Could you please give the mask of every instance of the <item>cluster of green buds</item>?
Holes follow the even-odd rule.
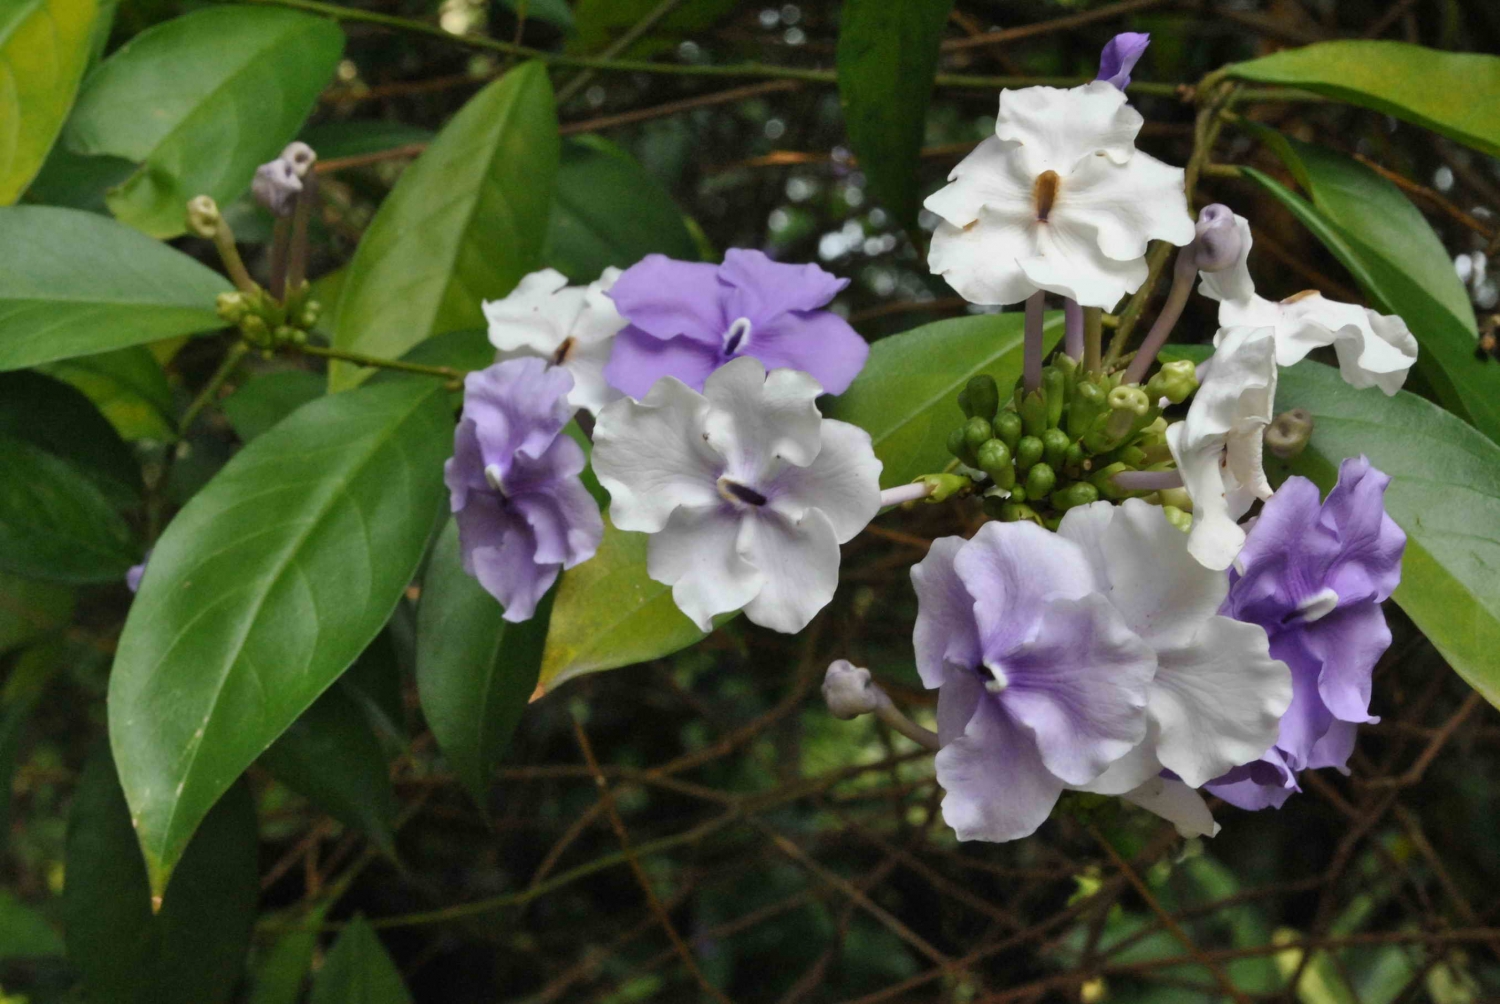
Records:
[[[304,280],[297,288],[288,290],[284,301],[278,301],[262,288],[250,292],[234,291],[219,294],[216,303],[217,314],[226,324],[237,328],[244,340],[252,346],[268,353],[286,345],[302,346],[307,344],[309,332],[321,316],[322,304],[311,297],[311,285]]]
[[[1185,526],[1190,522],[1185,492],[1180,489],[1130,490],[1114,480],[1125,471],[1171,471],[1174,467],[1165,437],[1167,423],[1161,412],[1160,402],[1181,403],[1197,390],[1195,367],[1188,361],[1167,363],[1143,387],[1123,382],[1121,374],[1089,373],[1071,356],[1060,352],[1042,371],[1040,385],[1029,393],[1020,384],[1002,408],[997,382],[988,375],[973,376],[957,397],[966,421],[949,434],[946,446],[963,466],[963,473],[989,486],[983,490],[985,513],[1002,521],[1031,521],[1054,530],[1067,510],[1099,500],[1140,497],[1164,506],[1173,522]]]

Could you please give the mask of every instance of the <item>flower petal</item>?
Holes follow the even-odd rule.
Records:
[[[827,305],[850,281],[838,277],[812,263],[796,265],[775,262],[759,250],[732,248],[725,252],[723,263],[716,273],[725,288],[723,314],[728,322],[744,316],[757,328],[790,311],[812,311]]]
[[[1341,549],[1330,566],[1327,584],[1339,594],[1341,606],[1353,602],[1381,602],[1390,597],[1400,581],[1401,561],[1407,536],[1385,511],[1383,497],[1391,478],[1371,466],[1366,457],[1345,458],[1341,464],[1338,482],[1330,492],[1318,520],[1320,526],[1340,541]]]
[[[1170,778],[1156,777],[1150,779],[1137,788],[1121,795],[1123,799],[1149,811],[1174,824],[1179,835],[1185,838],[1200,836],[1215,837],[1221,828],[1214,820],[1201,794],[1182,781]]]
[[[716,507],[722,502],[715,487],[725,460],[709,446],[705,425],[711,407],[707,399],[673,378],[664,378],[638,403],[629,399],[616,400],[601,411],[594,430],[593,467],[600,482],[612,495],[611,519],[619,529],[660,532],[677,506]]]
[[[1111,308],[1123,296],[1136,290],[1150,273],[1144,258],[1121,261],[1104,254],[1099,248],[1093,232],[1086,228],[1058,221],[1052,224],[1036,226],[1035,242],[1039,255],[1018,258],[1017,263],[1035,289],[1041,289],[1077,300],[1081,305]]]
[[[943,818],[961,840],[1009,841],[1030,835],[1046,820],[1063,788],[1063,782],[1048,772],[1028,731],[1010,720],[995,700],[980,700],[962,735],[942,748],[935,757],[937,779],[946,792],[942,805]]]
[[[758,359],[746,356],[734,359],[717,370],[705,382],[704,393],[711,406],[702,428],[713,448],[726,458],[729,477],[757,485],[781,467],[778,460],[804,467],[812,463],[821,448],[823,420],[814,402],[822,390],[816,380],[804,373],[780,368],[767,374]]]
[[[964,228],[981,218],[982,210],[989,209],[998,223],[1028,226],[1036,217],[1032,193],[1036,175],[1026,171],[1016,145],[989,136],[955,166],[949,176],[949,183],[924,201],[924,207],[957,228]]]
[[[1127,101],[1124,93],[1106,81],[1097,80],[1068,90],[1042,86],[1002,90],[995,132],[999,140],[1016,142],[1027,177],[1033,178],[1051,169],[1066,177],[1079,161],[1102,150],[1110,161],[1123,164],[1135,154],[1134,141],[1145,120]]]
[[[1299,791],[1293,771],[1288,766],[1278,749],[1273,747],[1264,754],[1260,760],[1235,769],[1205,786],[1205,790],[1236,807],[1251,811],[1274,807],[1279,809],[1293,792]]]
[[[515,623],[526,621],[534,614],[536,605],[555,581],[561,569],[561,564],[538,564],[536,560],[536,542],[528,523],[518,515],[507,511],[494,496],[476,492],[469,496],[468,504],[454,515],[458,525],[463,568],[480,582],[481,586],[504,606],[504,620]]]
[[[500,300],[483,302],[482,309],[488,323],[490,341],[499,351],[550,357],[570,333],[579,314],[584,309],[585,291],[582,287],[568,288],[568,279],[558,271],[548,268],[524,276],[512,292]]]
[[[596,552],[603,535],[603,520],[597,505],[588,491],[576,477],[554,483],[547,490],[516,495],[511,502],[531,526],[536,544],[535,560],[544,564],[560,563],[564,569],[571,568],[591,558]]]
[[[1200,293],[1223,304],[1247,305],[1255,296],[1255,289],[1248,267],[1248,258],[1253,242],[1252,234],[1247,218],[1235,214],[1236,227],[1239,235],[1241,252],[1237,261],[1229,267],[1214,273],[1200,272]],[[1270,322],[1255,320],[1230,320],[1225,317],[1221,306],[1220,323],[1223,328],[1241,325],[1259,326]]]
[[[650,538],[648,553],[648,573],[653,580],[672,586],[675,604],[704,632],[712,630],[712,618],[717,614],[740,609],[761,591],[766,576],[742,557],[736,546],[740,531],[740,518],[724,503],[702,507],[681,506],[673,511],[663,527]]]
[[[968,667],[960,668],[954,664],[946,669],[946,677],[939,688],[936,721],[940,746],[945,746],[962,736],[986,691],[978,670]]]
[[[866,527],[880,509],[879,476],[883,465],[875,456],[869,434],[855,425],[825,418],[821,423],[821,444],[817,455],[807,467],[786,464],[764,488],[770,507],[794,520],[799,519],[809,508],[818,508],[828,517],[840,543],[847,542]]]
[[[789,634],[799,633],[832,598],[838,583],[840,549],[832,525],[820,509],[810,509],[796,522],[773,510],[762,509],[743,518],[737,545],[740,556],[761,573],[763,583],[757,595],[745,606],[745,615],[756,624]]]
[[[718,350],[730,318],[725,317],[722,305],[723,287],[718,278],[718,266],[706,263],[677,261],[660,254],[650,254],[620,274],[608,292],[619,313],[641,332],[662,341],[682,336]]]
[[[910,575],[919,602],[913,637],[916,665],[923,682],[929,689],[948,685],[948,666],[956,667],[978,678],[974,670],[982,663],[982,654],[974,610],[974,599],[954,569],[955,556],[968,544],[962,537],[950,536],[934,540],[925,558],[911,568]]]
[[[1183,169],[1168,165],[1139,151],[1126,162],[1118,164],[1103,156],[1085,158],[1062,183],[1050,217],[1060,226],[1094,231],[1098,248],[1108,257],[1121,261],[1143,258],[1150,240],[1161,239],[1180,247],[1189,244],[1195,237],[1195,224],[1188,212]]]
[[[1077,600],[1096,591],[1100,586],[1078,545],[1031,523],[1006,523],[987,521],[953,560],[955,571],[974,600],[974,613],[986,659],[1002,656],[1031,633],[1046,601],[1058,596]]]
[[[795,311],[783,315],[768,323],[755,327],[741,353],[754,356],[769,370],[783,368],[803,371],[812,376],[827,394],[843,394],[862,369],[869,355],[869,345],[844,319],[829,311]]]
[[[1303,625],[1301,629],[1307,649],[1321,661],[1322,668],[1318,678],[1318,693],[1323,703],[1337,720],[1354,723],[1376,722],[1380,719],[1369,714],[1373,668],[1391,644],[1392,636],[1382,609],[1377,603],[1369,602],[1339,608],[1315,622]]]
[[[931,273],[939,275],[964,299],[980,305],[1005,305],[1023,301],[1039,288],[1023,272],[1018,259],[1035,257],[1034,223],[1030,219],[1007,218],[985,208],[979,212],[979,222],[963,228],[941,221],[934,233],[928,256]]]
[[[684,337],[661,340],[632,325],[620,331],[612,341],[610,355],[603,371],[606,382],[619,391],[638,400],[644,398],[659,380],[669,377],[675,378],[696,391],[701,391],[707,378],[720,363],[721,356],[717,345],[710,345]]]

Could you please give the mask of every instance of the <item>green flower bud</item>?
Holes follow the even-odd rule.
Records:
[[[957,402],[964,415],[972,418],[975,414],[966,386],[959,391],[957,395]]]
[[[1008,497],[1000,495],[986,495],[982,500],[982,508],[985,515],[992,519],[1001,519],[1006,506],[1011,504]]]
[[[1002,507],[1000,519],[1006,522],[1012,522],[1029,521],[1041,526],[1043,522],[1039,514],[1029,506],[1021,503],[1009,503]]]
[[[1016,448],[1017,444],[1023,433],[1023,423],[1019,414],[1014,411],[1007,410],[998,413],[993,423],[994,432],[995,436],[1003,441],[1013,452]]]
[[[976,466],[977,462],[976,450],[993,437],[993,429],[990,421],[982,417],[976,416],[969,419],[963,428],[964,439],[969,455],[976,457],[975,461],[969,461],[970,466]]]
[[[1065,453],[1064,466],[1071,469],[1081,469],[1086,459],[1086,452],[1081,442],[1071,442]]]
[[[1121,490],[1111,480],[1114,474],[1134,468],[1122,462],[1115,462],[1092,474],[1088,480],[1099,492],[1105,499],[1118,500],[1128,497],[1132,493]]]
[[[221,215],[215,200],[207,195],[200,195],[187,202],[186,221],[188,230],[201,238],[212,239],[217,233],[221,220]]]
[[[967,462],[965,456],[967,449],[963,426],[952,430],[947,437],[946,446],[950,454],[961,461]]]
[[[1137,417],[1145,417],[1151,409],[1151,400],[1139,386],[1133,385],[1121,385],[1111,390],[1107,396],[1107,403],[1112,411],[1126,411]]]
[[[1041,439],[1035,436],[1028,435],[1020,439],[1015,450],[1015,466],[1018,471],[1024,471],[1028,470],[1041,459],[1044,452],[1044,445]]]
[[[1018,484],[1010,490],[1010,501],[1018,503],[1026,502],[1027,496],[1023,486]]]
[[[1108,408],[1106,391],[1102,387],[1088,379],[1078,381],[1068,412],[1067,430],[1070,437],[1075,440],[1081,438],[1089,432],[1098,416],[1105,413]]]
[[[912,483],[932,486],[933,492],[924,500],[930,503],[944,502],[957,495],[965,494],[973,489],[973,482],[966,476],[955,474],[927,474],[914,479]]]
[[[1195,364],[1189,360],[1180,360],[1165,363],[1146,385],[1146,392],[1151,402],[1165,398],[1174,404],[1179,404],[1193,394],[1198,388]]]
[[[1039,437],[1042,441],[1044,449],[1043,460],[1055,469],[1064,466],[1068,449],[1073,443],[1064,431],[1057,428],[1050,428]]]
[[[275,344],[288,344],[293,342],[297,332],[295,328],[283,324],[274,329],[273,336]]]
[[[310,329],[314,327],[322,314],[323,307],[319,301],[309,299],[302,307],[297,319],[299,328]]]
[[[992,438],[984,443],[976,452],[979,468],[989,475],[997,486],[1008,489],[1014,486],[1016,478],[1011,451],[1003,441],[997,438]]]
[[[1164,507],[1174,508],[1184,513],[1190,514],[1193,509],[1191,498],[1185,488],[1161,489],[1158,494]]]
[[[1162,505],[1162,511],[1170,523],[1184,533],[1190,532],[1192,524],[1192,516],[1181,509],[1171,505]]]
[[[1023,423],[1025,434],[1032,436],[1038,436],[1047,428],[1048,410],[1047,400],[1040,391],[1034,391],[1025,395],[1020,403],[1019,410]]]
[[[1065,374],[1054,366],[1048,366],[1043,368],[1042,379],[1042,391],[1046,404],[1046,422],[1048,428],[1055,428],[1059,425],[1067,399],[1066,378]]]
[[[237,291],[232,291],[219,294],[216,299],[216,312],[219,318],[228,324],[237,325],[247,314],[248,308],[243,294]]]
[[[1045,463],[1037,463],[1028,471],[1025,483],[1025,490],[1028,498],[1041,498],[1047,496],[1055,486],[1057,481],[1056,475],[1052,467]]]
[[[1087,482],[1078,482],[1053,492],[1050,497],[1053,507],[1060,512],[1065,512],[1075,507],[1089,504],[1098,500],[1099,493],[1095,486]]]
[[[995,418],[999,408],[999,392],[997,384],[993,377],[986,374],[981,374],[970,378],[963,393],[966,394],[971,416],[976,416],[991,420]]]
[[[252,344],[259,346],[269,345],[271,340],[271,332],[264,319],[256,314],[248,314],[239,321],[240,330],[243,337]]]

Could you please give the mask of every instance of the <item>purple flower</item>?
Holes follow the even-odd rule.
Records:
[[[1129,85],[1131,72],[1149,44],[1150,37],[1148,33],[1125,32],[1116,35],[1106,44],[1101,53],[1100,68],[1096,79],[1110,83],[1122,91]]]
[[[578,477],[587,462],[582,447],[561,432],[574,411],[566,400],[574,382],[566,369],[550,368],[541,358],[517,358],[466,376],[463,413],[455,433],[455,454],[445,464],[445,477],[458,526],[464,569],[505,606],[504,619],[514,622],[527,621],[562,569],[571,568],[593,556],[602,538],[603,524],[598,508]]]
[[[960,839],[1009,840],[1031,834],[1046,819],[1064,787],[1089,784],[1147,736],[1147,691],[1157,668],[1156,653],[1130,629],[1100,588],[1080,545],[1032,524],[989,522],[968,542],[956,537],[940,538],[911,574],[920,601],[914,641],[918,670],[928,688],[940,688],[937,717],[942,748],[936,758],[937,777],[946,792],[942,814]]]
[[[722,266],[676,261],[661,255],[649,255],[621,275],[609,292],[619,312],[631,323],[617,334],[605,377],[612,386],[639,401],[661,377],[672,376],[699,392],[709,375],[734,357],[753,356],[768,370],[786,368],[809,373],[826,393],[841,394],[861,370],[868,354],[868,345],[841,317],[822,309],[847,283],[815,265],[778,264],[757,250],[730,249]]]
[[[125,584],[132,593],[138,593],[150,556],[149,550],[140,564],[130,567],[127,571],[125,577]]]
[[[1320,505],[1317,487],[1305,478],[1290,478],[1264,506],[1230,575],[1231,589],[1220,612],[1266,628],[1272,656],[1287,663],[1292,670],[1293,700],[1281,723],[1277,744],[1263,760],[1209,783],[1210,790],[1245,809],[1282,804],[1301,770],[1332,766],[1345,771],[1358,723],[1378,721],[1369,712],[1373,667],[1392,641],[1381,606],[1398,585],[1406,535],[1386,513],[1382,500],[1390,479],[1362,457],[1344,460],[1337,485]]]

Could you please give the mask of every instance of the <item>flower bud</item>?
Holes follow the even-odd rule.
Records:
[[[1151,405],[1150,397],[1140,387],[1132,385],[1123,385],[1110,390],[1107,399],[1109,407],[1114,411],[1125,411],[1137,417],[1143,417],[1149,412]]]
[[[211,240],[216,234],[221,222],[220,212],[214,199],[207,195],[201,195],[190,200],[187,205],[186,221],[189,230],[197,236]]]
[[[279,217],[287,217],[292,214],[298,195],[302,192],[303,182],[291,164],[281,157],[258,166],[251,187],[251,192],[255,201],[273,215]]]
[[[1064,407],[1067,402],[1067,379],[1065,373],[1053,366],[1043,368],[1042,381],[1042,391],[1046,404],[1046,428],[1056,428],[1060,423]]]
[[[271,335],[270,330],[264,319],[256,314],[249,314],[242,318],[239,323],[240,331],[245,339],[255,345],[270,345]]]
[[[1022,503],[1014,502],[1002,506],[1000,520],[1006,522],[1012,522],[1029,521],[1041,526],[1043,522],[1039,514],[1029,506]]]
[[[1044,452],[1044,444],[1040,438],[1028,435],[1019,439],[1015,452],[1015,466],[1018,471],[1027,471],[1040,460]]]
[[[1192,515],[1173,505],[1163,505],[1162,510],[1169,522],[1183,533],[1190,533],[1192,526]]]
[[[1023,432],[1023,423],[1019,414],[1013,411],[1006,410],[998,413],[993,423],[994,434],[1009,448],[1014,452]]]
[[[826,672],[822,692],[830,713],[839,719],[850,720],[876,711],[888,697],[873,683],[868,669],[854,666],[846,660],[840,659],[831,663]]]
[[[981,374],[970,378],[963,392],[967,399],[970,416],[992,420],[996,417],[999,406],[999,391],[995,379],[987,374]]]
[[[1096,418],[1108,409],[1106,388],[1089,380],[1082,380],[1076,386],[1068,415],[1067,430],[1070,437],[1076,440],[1082,437],[1091,429]]]
[[[968,420],[963,429],[965,444],[970,456],[975,456],[977,461],[976,451],[986,442],[993,438],[993,429],[989,420],[977,415]],[[969,466],[975,466],[975,462],[971,462]]]
[[[1193,510],[1192,500],[1186,488],[1173,488],[1169,489],[1161,489],[1158,494],[1163,506],[1172,507],[1185,514],[1191,514]]]
[[[1132,469],[1126,462],[1115,462],[1092,474],[1089,481],[1100,493],[1105,498],[1111,500],[1120,500],[1134,493],[1122,489],[1113,482],[1113,476],[1118,473]]]
[[[967,477],[957,474],[928,474],[917,478],[911,483],[931,486],[932,492],[926,497],[926,501],[933,503],[943,502],[956,495],[968,492],[973,486],[973,482]]]
[[[1030,436],[1039,436],[1048,426],[1048,415],[1049,411],[1047,401],[1041,390],[1036,390],[1024,395],[1020,402],[1018,410],[1022,420],[1025,433]]]
[[[1047,496],[1055,486],[1057,481],[1055,472],[1051,466],[1044,462],[1039,462],[1029,469],[1025,483],[1026,497],[1035,499]]]
[[[1301,453],[1307,446],[1313,431],[1314,425],[1312,414],[1301,408],[1288,411],[1276,416],[1264,432],[1264,441],[1267,448],[1275,455],[1283,459],[1289,459]]]
[[[1076,507],[1093,503],[1099,499],[1099,492],[1093,485],[1087,482],[1079,482],[1053,492],[1050,498],[1053,507],[1060,512],[1065,512]]]
[[[986,473],[998,487],[1008,489],[1014,486],[1016,478],[1011,451],[1003,441],[997,438],[992,438],[982,445],[977,452],[978,467]]]
[[[1057,428],[1052,428],[1045,431],[1040,438],[1044,446],[1043,460],[1055,469],[1060,468],[1064,465],[1068,449],[1073,443],[1064,431]]]
[[[965,455],[967,451],[963,427],[959,427],[952,430],[947,437],[946,446],[949,453],[962,462],[968,462]]]
[[[299,179],[306,177],[316,163],[317,155],[309,145],[300,141],[293,141],[284,148],[279,159],[287,163]]]
[[[1196,236],[1194,241],[1195,263],[1198,270],[1204,272],[1218,272],[1235,264],[1243,251],[1242,239],[1232,210],[1221,204],[1211,204],[1201,211],[1196,224]]]
[[[216,299],[216,312],[218,317],[226,323],[232,325],[238,325],[248,312],[248,306],[243,295],[237,291],[230,291],[218,295]]]
[[[1165,363],[1147,384],[1146,391],[1149,400],[1158,401],[1164,398],[1174,404],[1179,404],[1196,391],[1199,385],[1196,375],[1196,365],[1189,360],[1180,360],[1172,362]]]

